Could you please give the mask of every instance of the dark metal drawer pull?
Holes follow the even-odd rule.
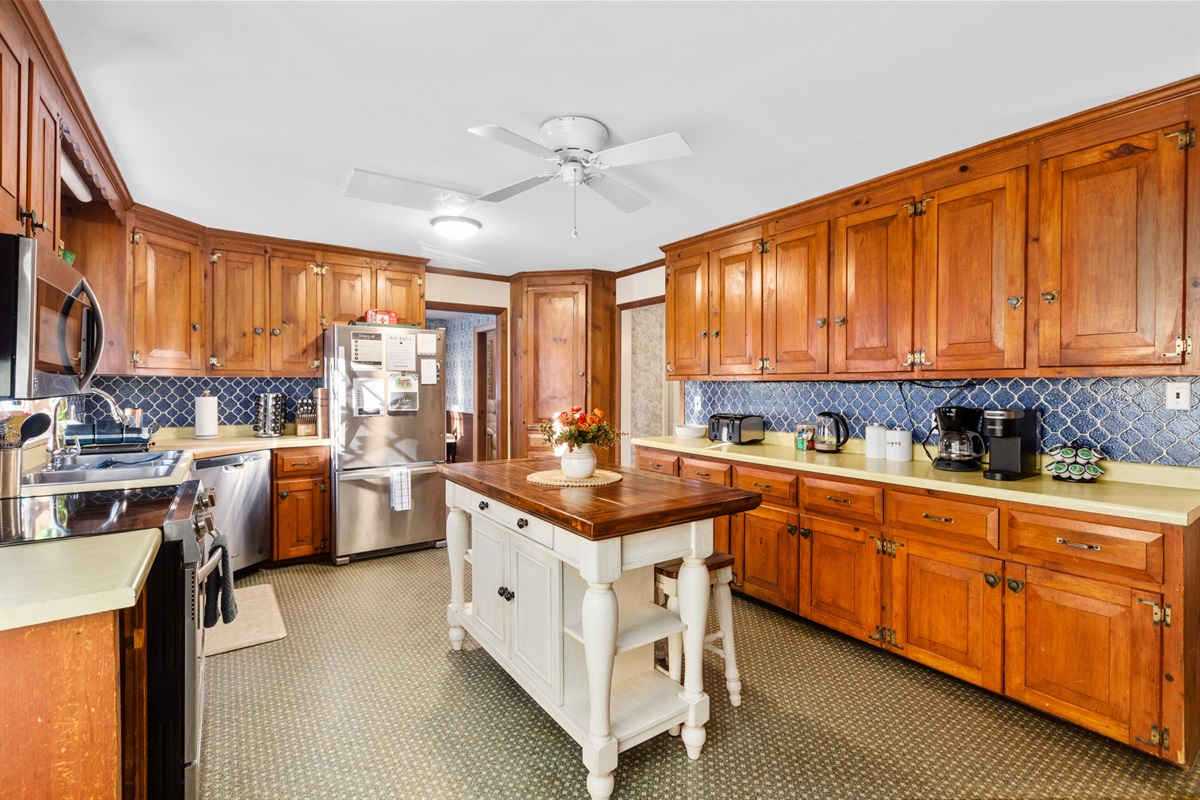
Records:
[[[837,503],[842,504],[850,504],[851,500],[847,498],[838,498],[831,495],[827,495],[827,500]]]
[[[698,477],[703,478],[707,478],[711,477],[711,473],[705,472],[700,472],[698,471],[694,474]]]
[[[519,529],[523,529],[528,526],[529,522],[526,518],[517,518],[516,524]]]
[[[1102,549],[1100,545],[1097,545],[1066,540],[1061,537],[1057,537],[1055,542],[1074,548],[1098,552]]]
[[[956,521],[953,517],[939,517],[928,513],[924,513],[923,518],[943,523],[952,524]]]
[[[292,467],[303,466],[309,466],[313,463],[310,460],[305,462],[292,462],[291,465]]]
[[[764,485],[757,482],[752,483],[754,487],[762,491],[771,491],[774,487],[771,485]]]
[[[490,505],[485,501],[479,501],[478,506],[479,510],[486,510]]]

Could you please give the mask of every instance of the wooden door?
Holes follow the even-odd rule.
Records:
[[[361,319],[366,310],[375,307],[375,274],[365,259],[321,253],[321,272],[322,300],[319,324],[322,330],[332,325],[347,324]]]
[[[267,268],[266,257],[260,252],[242,252],[224,249],[212,251],[217,260],[211,264],[212,276],[212,355],[209,361],[209,373],[216,375],[266,375],[269,369]]]
[[[1139,737],[1149,741],[1151,725],[1157,725],[1160,717],[1162,655],[1161,626],[1154,623],[1154,604],[1162,604],[1161,595],[1087,578],[1011,563],[1007,564],[1005,599],[1005,693],[1016,699],[1110,737],[1157,755],[1160,748],[1138,741]]]
[[[30,113],[29,118],[27,174],[28,190],[24,206],[31,215],[28,220],[27,235],[34,237],[41,243],[57,250],[61,190],[60,185],[60,143],[61,123],[58,99],[47,69],[39,63],[31,60],[29,64]]]
[[[668,377],[707,376],[709,369],[709,253],[702,253],[672,263],[668,266],[666,286],[666,357]]]
[[[799,613],[814,621],[862,640],[876,635],[881,618],[881,557],[877,550],[877,542],[883,537],[879,531],[845,523],[804,516],[800,555],[800,594]]]
[[[476,623],[475,635],[488,640],[503,652],[508,654],[508,622],[510,615],[507,601],[503,597],[502,589],[507,587],[509,534],[476,515],[472,518],[471,531],[472,598],[471,607]]]
[[[22,235],[26,232],[25,222],[20,216],[20,208],[28,201],[22,189],[22,163],[26,154],[22,148],[22,124],[24,120],[25,96],[24,54],[18,42],[9,31],[0,31],[0,232]]]
[[[828,261],[829,243],[828,222],[778,234],[763,257],[762,326],[763,354],[768,363],[765,374],[787,375],[825,373],[828,368]]]
[[[307,556],[329,551],[329,507],[328,479],[308,477],[274,481],[273,511],[275,539],[275,560],[283,560]]]
[[[310,259],[276,255],[269,258],[270,294],[270,361],[272,375],[316,377],[321,374],[321,344],[319,319],[320,297],[320,279],[317,273],[317,265]]]
[[[710,321],[710,370],[712,375],[741,375],[762,373],[759,365],[762,353],[762,268],[758,242],[750,242],[716,250],[711,253],[710,284],[713,317]]]
[[[1041,365],[1099,365],[1182,364],[1182,358],[1175,355],[1175,337],[1183,335],[1184,278],[1183,273],[1185,157],[1174,134],[1188,127],[1182,120],[1176,125],[1110,140],[1042,161],[1041,225],[1042,291],[1047,293],[1045,302],[1039,300]],[[1055,147],[1051,140],[1044,152]]]
[[[892,609],[891,618],[897,644],[908,658],[992,691],[1003,692],[1003,564],[1001,560],[932,545],[919,540],[893,537],[897,556],[891,565]]]
[[[425,298],[422,273],[418,271],[385,266],[376,270],[375,304],[379,308],[395,311],[398,316],[398,324],[425,325]]]
[[[516,535],[510,539],[510,551],[508,587],[513,596],[505,601],[511,612],[511,655],[514,665],[552,697],[561,697],[562,645],[561,562],[529,544]]]
[[[929,366],[922,366],[922,373],[957,370],[1019,369],[1025,365],[1025,235],[1026,205],[1025,171],[1024,167],[939,190],[926,205],[926,213],[918,218],[913,349],[924,353]]]
[[[797,592],[799,515],[795,512],[764,505],[752,511],[740,514],[742,555],[741,589],[748,594],[793,612],[797,610]]]
[[[575,406],[587,406],[589,401],[587,370],[587,285],[532,285],[526,288],[522,324],[522,412],[527,438],[526,450],[530,453],[548,453],[538,429],[541,422]]]
[[[138,227],[134,232],[134,300],[133,347],[137,357],[134,362],[136,372],[159,372],[167,374],[203,374],[205,366],[205,333],[204,273],[199,244]]]
[[[912,371],[905,364],[911,345],[912,323],[913,223],[905,204],[892,204],[837,218],[835,229],[832,299],[833,333],[833,372],[838,373],[891,373]]]

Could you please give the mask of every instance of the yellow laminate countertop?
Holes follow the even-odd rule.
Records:
[[[156,528],[136,531],[37,542],[0,548],[0,631],[125,608],[134,605],[142,590],[162,539],[162,532]]]
[[[1200,468],[1120,464],[1121,481],[1102,477],[1094,483],[1061,482],[1043,474],[1017,481],[996,481],[984,478],[982,472],[952,472],[936,470],[916,446],[912,462],[867,459],[854,440],[843,452],[830,454],[795,450],[790,435],[775,433],[758,445],[736,445],[710,442],[707,438],[653,437],[632,439],[631,445],[670,451],[697,458],[718,458],[830,476],[874,481],[896,486],[945,491],[978,497],[1185,526],[1200,518]],[[1109,469],[1109,462],[1100,462],[1101,468]]]
[[[262,450],[270,450],[303,447],[330,447],[330,439],[313,436],[298,436],[288,433],[274,438],[260,438],[255,436],[251,425],[220,426],[216,438],[196,439],[192,427],[164,428],[157,433],[155,446],[151,450],[183,450],[192,454],[197,458],[203,458]],[[294,425],[289,424],[284,430],[294,430]]]

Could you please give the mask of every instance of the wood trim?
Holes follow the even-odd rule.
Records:
[[[616,272],[615,274],[618,279],[643,272],[651,270],[656,268],[665,266],[665,259],[660,259]]]
[[[466,270],[445,268],[432,266],[426,266],[426,274],[433,274],[456,277],[460,277],[504,283],[510,283],[511,277],[507,276],[495,275],[483,273],[477,273]]]
[[[644,307],[657,305],[665,303],[666,299],[665,294],[657,296],[615,305],[616,309],[620,312],[631,310]]]
[[[426,303],[426,317],[429,311],[448,311],[479,314],[488,314],[497,315],[508,310],[503,307],[495,306],[484,306],[476,305],[430,301]]]
[[[130,209],[129,225],[131,232],[139,230],[140,225],[144,224],[151,228],[154,232],[182,238],[199,246],[203,246],[206,231],[203,227],[187,220],[150,207],[135,204]]]
[[[604,276],[615,277],[616,273],[604,270],[588,269],[574,270],[523,271],[514,274],[508,278],[510,283],[518,283],[524,281],[529,285],[537,285],[538,280],[548,283],[561,283],[563,278],[573,278],[572,282],[577,283],[581,280],[595,280]]]
[[[206,228],[205,232],[208,237],[223,240],[235,240],[265,246],[271,251],[276,247],[291,251],[298,250],[309,250],[319,253],[336,253],[340,255],[356,256],[371,259],[395,262],[405,262],[414,267],[425,266],[428,272],[428,260],[407,255],[368,250],[342,245],[294,240],[222,229]]]

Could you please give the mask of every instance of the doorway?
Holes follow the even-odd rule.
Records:
[[[504,458],[507,451],[505,424],[507,420],[507,364],[505,343],[507,336],[507,309],[496,307],[428,303],[426,314],[426,328],[442,328],[445,332],[446,431],[448,456],[459,462]]]

